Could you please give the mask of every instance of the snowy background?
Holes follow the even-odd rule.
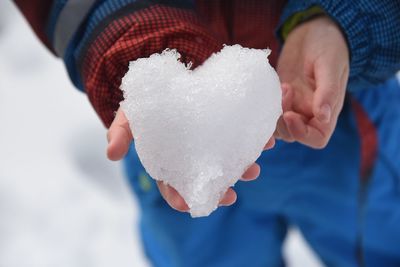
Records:
[[[38,41],[11,2],[2,0],[0,4],[0,267],[45,267],[49,266],[70,267],[87,267],[126,266],[145,267],[150,266],[143,254],[136,225],[138,218],[138,209],[135,198],[131,195],[122,173],[120,164],[107,161],[105,156],[106,140],[105,136],[106,132],[83,94],[74,89],[67,76],[62,62],[51,55]],[[322,266],[306,245],[298,231],[292,230],[285,244],[284,252],[290,267],[302,266],[315,267]]]

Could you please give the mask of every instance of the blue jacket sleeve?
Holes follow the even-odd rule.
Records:
[[[282,14],[280,26],[295,13],[304,11],[313,6],[319,6],[339,25],[346,38],[350,53],[350,74],[348,86],[349,90],[355,90],[369,87],[382,82],[393,76],[400,68],[400,1],[386,0],[339,0],[335,1],[323,0],[306,0],[302,1],[294,0],[289,0]]]

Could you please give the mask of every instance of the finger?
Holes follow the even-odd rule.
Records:
[[[278,120],[277,126],[274,136],[278,139],[285,140],[283,141],[289,142],[293,142],[294,140],[293,136],[290,133],[287,128],[286,122],[284,120],[282,115]]]
[[[293,95],[293,91],[289,83],[282,83],[281,87],[282,89],[282,106],[283,112],[285,112],[292,109]],[[276,129],[274,133],[274,135],[276,138],[284,140],[290,142],[294,140],[287,130],[287,127],[281,116],[278,120]]]
[[[316,86],[316,90],[314,95],[313,104],[313,114],[319,121],[324,123],[328,123],[335,119],[338,115],[342,107],[344,99],[347,80],[346,67],[338,68],[337,64],[328,64],[331,62],[325,62],[324,66],[316,66],[315,72]]]
[[[288,82],[286,85],[286,91],[287,89],[286,95],[283,99],[282,104],[283,110],[284,112],[289,111],[294,111],[300,113],[309,117],[313,116],[312,106],[312,102],[314,94],[315,87],[314,82],[310,79],[306,77],[298,78],[293,80],[290,84]]]
[[[263,150],[265,150],[272,149],[275,145],[276,141],[275,143],[275,138],[272,136],[268,141],[266,145],[264,146]]]
[[[277,128],[276,128],[273,134],[274,138],[280,140],[282,139],[281,136],[280,136],[278,131]],[[264,150],[266,150],[265,147]]]
[[[283,112],[287,111],[292,109],[293,98],[294,94],[293,95],[293,90],[289,83],[282,83],[281,87],[282,89],[282,106]]]
[[[114,120],[109,129],[107,135],[108,142],[107,153],[107,157],[111,160],[119,160],[123,158],[128,151],[131,142],[133,138],[129,125],[128,121],[126,117],[121,109],[119,109]]]
[[[254,180],[259,176],[260,172],[260,167],[257,163],[253,163],[243,174],[241,180],[244,181],[250,181]]]
[[[186,212],[190,209],[189,208],[185,201],[176,190],[172,187],[160,181],[157,181],[157,185],[161,194],[168,204],[173,208],[178,211],[182,212]]]
[[[327,144],[332,133],[332,126],[325,127],[315,118],[309,120],[305,117],[297,113],[293,112],[288,112],[284,115],[284,119],[288,125],[288,129],[295,139],[299,142],[310,147],[318,149],[324,148]]]
[[[219,203],[219,206],[229,206],[235,203],[237,199],[237,195],[235,191],[231,188],[229,188],[221,199]]]

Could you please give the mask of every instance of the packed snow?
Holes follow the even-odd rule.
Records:
[[[218,202],[229,187],[234,185],[245,171],[260,155],[265,145],[274,132],[277,121],[282,112],[280,82],[277,74],[267,61],[270,50],[250,49],[235,45],[225,47],[218,53],[214,54],[199,67],[193,71],[179,61],[180,54],[173,50],[166,50],[161,54],[157,54],[131,62],[127,73],[123,79],[121,87],[125,98],[121,105],[129,121],[135,140],[135,145],[140,159],[146,170],[154,179],[163,181],[176,189],[186,201],[193,217],[206,216],[218,207]]]
[[[120,165],[108,162],[105,157],[105,130],[90,106],[85,96],[74,89],[68,79],[61,61],[52,57],[34,36],[26,23],[13,6],[11,1],[0,1],[0,195],[0,267],[7,267],[65,267],[93,267],[126,266],[143,267],[150,266],[143,253],[137,226],[139,212],[136,200],[131,194],[123,176]],[[291,230],[284,247],[284,253],[289,266],[295,267],[307,266],[312,267],[322,266],[316,259],[297,230]]]

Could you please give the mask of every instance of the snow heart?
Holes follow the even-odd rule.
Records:
[[[123,79],[121,87],[125,100],[120,104],[128,119],[134,136],[136,149],[142,164],[151,177],[169,184],[179,192],[185,200],[193,217],[206,216],[216,209],[219,201],[228,187],[233,186],[245,171],[260,155],[264,146],[274,132],[277,121],[282,112],[281,105],[281,92],[279,79],[275,71],[268,62],[269,50],[260,50],[243,48],[238,45],[224,47],[220,52],[213,55],[201,66],[193,71],[178,61],[180,55],[172,49],[130,63],[129,70]]]

